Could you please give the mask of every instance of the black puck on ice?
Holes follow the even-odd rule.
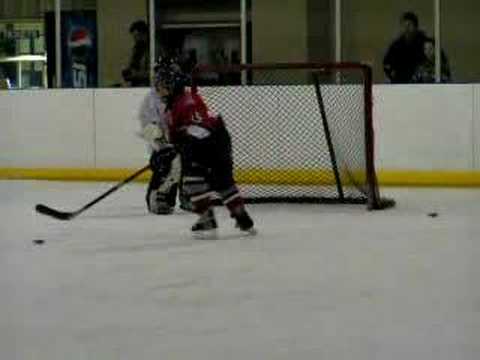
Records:
[[[34,239],[36,240],[33,240],[33,243],[36,245],[41,245],[45,243],[45,240],[38,239]]]
[[[432,212],[427,214],[429,215],[427,216],[434,218],[438,216],[438,213],[436,212]]]

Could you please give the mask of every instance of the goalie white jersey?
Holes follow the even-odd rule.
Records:
[[[152,157],[157,153],[171,146],[169,142],[166,108],[165,104],[155,90],[151,89],[148,94],[144,97],[138,112],[138,119],[140,123],[141,129],[138,135],[144,139],[148,145]],[[171,214],[175,205],[177,190],[181,175],[181,160],[178,153],[174,158],[165,163],[161,171],[152,169],[153,173],[148,186],[146,198],[149,211],[156,214]]]
[[[168,142],[168,127],[166,119],[166,112],[165,114],[166,105],[165,104],[155,90],[156,89],[151,89],[147,95],[144,98],[141,104],[138,114],[138,118],[141,128],[140,135],[150,146],[154,147],[154,142],[160,138],[164,142]]]

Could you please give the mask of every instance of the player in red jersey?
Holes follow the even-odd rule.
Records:
[[[210,113],[205,103],[195,88],[190,91],[184,89],[189,80],[177,67],[168,62],[163,62],[157,69],[156,75],[160,85],[159,91],[166,101],[167,107],[167,122],[169,127],[170,139],[176,151],[180,152],[183,166],[183,182],[184,190],[190,198],[195,212],[200,216],[191,229],[195,233],[209,232],[217,228],[213,207],[212,197],[217,193],[224,204],[228,209],[238,228],[244,232],[254,233],[254,224],[244,205],[244,201],[236,185],[233,175],[232,147],[230,135],[221,117]],[[153,167],[161,165],[163,161],[163,157],[159,151],[158,157],[154,156],[151,162]],[[168,153],[174,150],[170,149],[164,153]]]

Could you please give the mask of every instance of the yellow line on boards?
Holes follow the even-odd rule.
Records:
[[[111,169],[67,168],[0,168],[0,179],[8,179],[41,180],[76,181],[119,181],[125,179],[135,171],[135,169]],[[137,181],[147,181],[150,177],[150,172],[140,175],[137,179]]]
[[[410,186],[421,187],[419,186],[431,187],[435,186],[442,187],[480,187],[480,171],[429,171],[411,170],[413,171],[400,170],[390,171],[387,170],[383,171],[379,171],[377,175],[379,184],[383,186]]]
[[[377,174],[379,184],[383,186],[424,186],[453,187],[480,187],[480,171],[432,171],[410,170],[381,170]],[[33,180],[84,181],[121,181],[133,173],[136,169],[116,169],[62,168],[0,168],[0,179]],[[324,170],[292,169],[239,169],[235,174],[238,183],[243,184],[304,186],[334,185],[334,177],[332,172]],[[147,172],[139,177],[137,181],[148,181],[151,173]],[[355,177],[358,182],[363,181],[364,174],[356,173]],[[339,176],[348,181],[349,177],[344,173]]]

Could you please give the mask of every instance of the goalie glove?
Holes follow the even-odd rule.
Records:
[[[165,137],[163,132],[156,123],[150,123],[145,126],[139,134],[153,149],[155,151],[159,151],[163,146],[167,145],[167,141]]]
[[[169,173],[172,165],[172,161],[173,161],[177,154],[175,147],[171,144],[165,144],[157,150],[153,152],[150,158],[150,164],[152,171],[162,173],[165,177]]]

